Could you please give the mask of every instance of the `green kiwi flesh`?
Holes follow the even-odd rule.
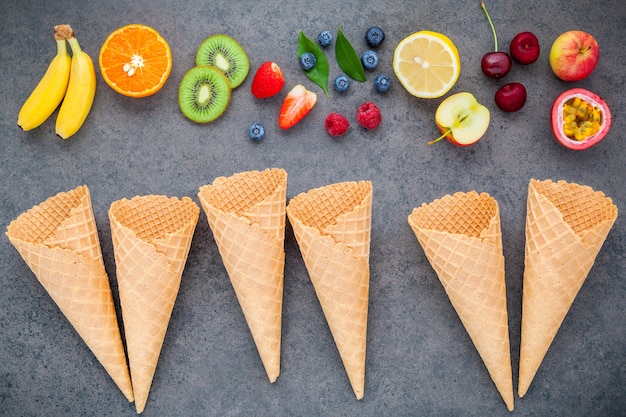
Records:
[[[237,41],[227,35],[217,34],[206,38],[199,47],[196,56],[196,65],[201,66],[208,65],[213,66],[221,70],[225,75],[229,82],[230,87],[233,89],[239,86],[245,79],[248,74],[250,66],[248,57],[245,51]]]
[[[179,89],[179,104],[181,111],[185,117],[197,123],[207,123],[213,121],[222,115],[226,109],[230,101],[231,92],[228,81],[223,73],[217,68],[210,66],[198,66],[189,70],[182,78]]]

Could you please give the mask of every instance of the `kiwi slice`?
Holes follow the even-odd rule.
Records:
[[[245,51],[237,41],[227,35],[217,34],[206,38],[199,47],[196,56],[196,66],[208,65],[213,66],[221,70],[226,76],[232,89],[238,87],[245,79],[249,71],[250,66],[248,57]]]
[[[179,89],[179,105],[182,112],[188,119],[198,123],[207,123],[213,121],[223,114],[227,107],[230,101],[231,92],[227,78],[218,68],[210,66],[198,66],[189,70],[182,78]]]

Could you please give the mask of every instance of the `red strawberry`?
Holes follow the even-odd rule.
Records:
[[[285,130],[293,126],[305,117],[310,111],[316,103],[317,99],[316,93],[309,91],[302,85],[296,85],[288,93],[283,102],[278,119],[279,127]]]
[[[259,99],[268,98],[279,93],[283,86],[285,81],[280,67],[275,62],[264,62],[258,69],[254,77],[251,87],[251,91],[254,96]]]

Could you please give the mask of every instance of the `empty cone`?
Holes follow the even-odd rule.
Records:
[[[103,262],[88,186],[81,186],[73,190],[55,195],[21,215],[10,224],[6,234],[46,290],[130,402],[133,400],[133,393],[108,277]]]
[[[617,208],[609,198],[589,187],[563,181],[540,181],[532,179],[529,184],[527,206],[525,258],[522,303],[522,323],[518,393],[521,397],[526,393],[542,361],[573,301],[586,278],[604,241],[617,217]]]
[[[109,210],[119,292],[132,382],[137,412],[141,413],[145,406],[173,307],[179,290],[181,278],[199,215],[199,208],[188,196],[180,199],[163,196],[137,196],[130,200],[124,199],[113,202]]]
[[[505,280],[499,210],[497,201],[485,193],[468,192],[448,195],[413,210],[408,220],[430,263],[436,272],[451,302],[474,344],[499,392],[510,411],[514,409]]]
[[[285,253],[284,243],[287,173],[281,169],[274,168],[261,171],[251,171],[236,174],[230,177],[218,177],[212,184],[201,187],[198,196],[205,212],[226,269],[270,382],[275,382],[280,372],[281,332]]]
[[[364,394],[364,386],[369,283],[369,255],[370,247],[372,199],[373,191],[371,181],[337,183],[308,191],[293,198],[287,206],[287,213],[311,280],[332,334],[356,398],[361,399]]]

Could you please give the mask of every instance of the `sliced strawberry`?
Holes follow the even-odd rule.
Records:
[[[252,94],[257,98],[261,99],[271,97],[279,93],[283,86],[285,81],[280,67],[275,62],[264,62],[258,69],[254,77],[251,87]]]
[[[278,119],[279,127],[285,130],[293,126],[305,117],[310,111],[316,103],[317,99],[316,93],[309,91],[302,85],[297,85],[293,87],[285,98],[282,105]]]

